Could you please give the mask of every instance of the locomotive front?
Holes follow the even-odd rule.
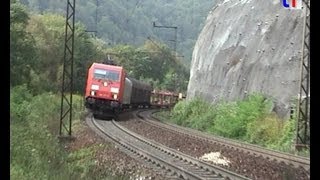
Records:
[[[92,110],[97,113],[103,113],[110,112],[116,113],[121,109],[123,97],[124,85],[125,78],[124,71],[122,67],[97,63],[93,63],[91,67],[89,68],[86,87],[86,91],[85,95],[86,103],[85,102],[86,107]]]

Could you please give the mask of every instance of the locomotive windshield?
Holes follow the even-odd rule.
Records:
[[[114,81],[119,81],[119,74],[121,74],[117,71],[110,70],[100,69],[95,69],[94,72],[94,78],[97,79],[102,79]]]

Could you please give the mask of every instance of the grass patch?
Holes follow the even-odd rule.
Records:
[[[80,178],[91,177],[87,175],[89,175],[94,176],[92,175],[94,174],[90,173],[95,166],[94,154],[96,153],[95,148],[96,147],[85,147],[87,148],[83,148],[69,154],[68,157],[68,162],[70,165],[72,172],[80,176]]]

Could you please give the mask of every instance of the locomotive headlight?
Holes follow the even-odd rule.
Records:
[[[116,99],[117,99],[118,95],[117,97],[117,94],[113,94],[113,98]]]
[[[103,83],[104,86],[108,86],[108,83],[106,82]]]
[[[99,85],[96,85],[92,84],[91,87],[92,90],[99,90]]]
[[[91,91],[91,95],[94,96],[95,95],[95,91]]]
[[[111,87],[111,90],[109,90],[113,93],[119,93],[119,88]]]

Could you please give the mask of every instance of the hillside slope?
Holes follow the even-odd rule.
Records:
[[[76,0],[76,21],[79,21],[86,25],[86,29],[90,31],[98,31],[96,35],[110,45],[127,44],[141,46],[147,39],[150,36],[166,44],[172,49],[174,49],[174,40],[177,40],[177,51],[180,55],[184,55],[185,63],[190,65],[192,51],[197,37],[204,24],[205,18],[210,9],[216,2],[216,0],[203,0],[199,2],[192,0],[156,0],[152,1],[130,0]],[[47,0],[43,1],[39,0],[19,0],[32,10],[40,13],[53,12],[65,15],[66,11],[66,5],[67,1]],[[175,30],[171,28],[157,28],[153,27],[153,21],[159,26],[173,26],[177,27],[177,39],[175,39]]]
[[[269,1],[261,0],[221,0],[213,7],[208,16],[204,27],[198,38],[193,52],[187,98],[190,99],[196,96],[200,96],[213,103],[220,99],[229,100],[243,99],[247,94],[254,92],[260,92],[274,98],[275,106],[273,110],[283,117],[287,116],[293,99],[297,97],[299,89],[300,63],[302,46],[303,16],[303,10],[289,10],[282,7],[279,0],[273,0]]]

